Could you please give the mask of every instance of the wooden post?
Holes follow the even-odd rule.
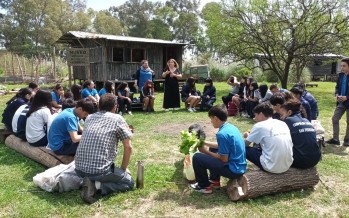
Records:
[[[68,64],[68,68],[69,80],[69,89],[72,85],[72,81],[71,83],[72,79],[72,73],[71,66],[72,65]]]
[[[53,66],[51,67],[53,68],[52,71],[52,75],[55,81],[56,81],[56,71],[55,66],[56,68],[55,52],[55,46],[53,46],[52,59]]]
[[[16,58],[18,63],[18,66],[21,74],[22,84],[24,81],[24,76],[22,67],[19,59],[18,54],[16,54]]]

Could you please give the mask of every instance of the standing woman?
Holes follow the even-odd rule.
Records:
[[[58,109],[62,107],[62,103],[64,100],[64,90],[62,85],[60,84],[56,84],[56,87],[55,85],[54,89],[51,94],[52,94],[52,105],[53,107]]]
[[[163,107],[165,111],[169,111],[169,108],[178,109],[180,108],[180,99],[179,86],[178,79],[182,79],[182,75],[178,68],[179,68],[179,66],[175,59],[171,59],[167,62],[167,66],[168,66],[162,74],[162,76],[165,80],[164,87],[165,88],[164,92],[164,96]]]
[[[6,104],[7,105],[2,115],[3,119],[2,118],[2,123],[4,123],[6,127],[9,131],[13,132],[12,125],[12,120],[14,116],[15,113],[19,107],[25,104],[27,104],[32,95],[32,90],[28,88],[23,88],[19,90],[19,92],[13,98],[9,100]]]
[[[48,144],[48,140],[47,135],[48,131],[53,119],[53,117],[51,113],[52,97],[50,92],[39,90],[34,97],[33,101],[27,114],[26,131],[26,138],[30,145],[36,147],[45,146]]]
[[[98,94],[99,94],[100,98],[103,94],[109,93],[114,95],[115,93],[115,87],[114,82],[110,81],[106,81],[104,85],[104,88],[101,89]]]

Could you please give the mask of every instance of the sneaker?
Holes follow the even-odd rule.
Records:
[[[189,113],[190,112],[194,112],[192,108],[188,108]]]
[[[133,115],[131,111],[128,112],[129,115]]]
[[[190,184],[190,188],[194,190],[195,191],[206,194],[208,194],[212,193],[212,186],[209,186],[205,188],[201,188],[198,184],[199,183],[194,183],[196,184]]]
[[[211,182],[211,187],[217,189],[219,189],[221,187],[220,182],[220,180],[209,180],[210,184]]]
[[[119,115],[123,116],[122,115],[122,112],[120,110]]]
[[[194,108],[192,108],[193,112],[196,112],[196,109]]]
[[[174,110],[180,110],[180,108],[174,108]]]
[[[166,110],[165,108],[165,112],[169,112],[169,111],[168,107]]]
[[[95,186],[95,182],[90,180],[88,177],[84,177],[82,185],[81,197],[83,201],[89,204],[96,202],[96,199],[94,197],[97,191]]]
[[[330,144],[339,145],[340,145],[340,141],[338,140],[336,140],[332,138],[332,139],[326,141],[326,143]]]

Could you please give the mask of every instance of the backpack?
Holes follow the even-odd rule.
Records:
[[[233,116],[237,115],[238,111],[238,109],[236,105],[231,101],[229,103],[228,101],[228,106],[227,111],[228,109],[228,116]]]

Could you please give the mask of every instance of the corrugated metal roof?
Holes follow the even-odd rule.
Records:
[[[149,43],[167,44],[178,45],[187,45],[186,43],[182,43],[174,42],[166,40],[156,39],[143,38],[135,37],[121,36],[113,35],[101,34],[85,32],[77,31],[68,31],[70,32],[66,33],[60,37],[61,38],[57,40],[58,44],[60,42],[65,42],[67,38],[71,35],[72,35],[77,38],[92,39],[97,39],[99,38],[108,40],[119,41],[142,42]]]

